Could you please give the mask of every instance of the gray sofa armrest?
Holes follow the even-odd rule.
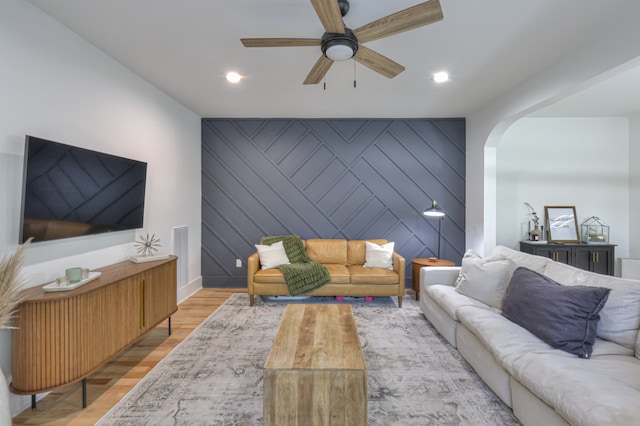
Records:
[[[453,286],[459,275],[461,268],[460,266],[436,266],[432,267],[423,267],[420,271],[420,281],[422,286],[425,287],[432,285],[446,285]]]

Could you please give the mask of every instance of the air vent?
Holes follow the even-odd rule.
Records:
[[[172,227],[172,254],[178,256],[177,265],[177,284],[179,288],[187,283],[188,277],[188,226]]]

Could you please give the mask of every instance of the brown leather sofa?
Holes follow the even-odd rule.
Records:
[[[405,259],[397,253],[393,253],[393,270],[381,268],[365,268],[365,242],[369,241],[380,245],[389,242],[384,239],[357,240],[335,239],[309,239],[303,240],[308,256],[314,261],[320,263],[327,267],[331,276],[331,281],[323,286],[307,294],[313,296],[351,296],[355,297],[374,296],[398,296],[398,306],[402,307],[402,298],[405,293]],[[248,258],[247,266],[248,270],[247,275],[248,291],[250,298],[250,305],[254,306],[254,295],[277,296],[290,295],[283,276],[279,269],[272,269],[262,270],[257,251]]]

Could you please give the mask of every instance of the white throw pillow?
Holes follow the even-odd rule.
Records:
[[[383,268],[393,270],[392,256],[394,249],[394,242],[390,242],[382,245],[380,245],[366,241],[365,264],[362,266],[369,268]]]
[[[261,269],[266,270],[275,268],[283,264],[290,264],[289,260],[286,254],[282,240],[271,245],[255,245],[258,252],[261,265]]]
[[[461,294],[480,301],[490,306],[498,309],[502,309],[502,302],[512,275],[517,266],[514,262],[501,256],[494,257],[483,259],[472,250],[468,250],[465,254],[462,260],[460,274],[456,282],[456,291]]]

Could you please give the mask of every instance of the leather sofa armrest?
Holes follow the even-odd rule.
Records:
[[[393,267],[394,271],[400,274],[402,272],[404,275],[406,262],[404,258],[396,252],[393,252],[392,259]]]
[[[394,251],[392,257],[393,268],[395,272],[397,272],[399,276],[399,296],[404,296],[405,292],[406,268],[406,263],[405,258],[400,255]]]
[[[460,266],[434,266],[432,267],[422,267],[420,270],[420,282],[422,286],[439,285],[445,285],[454,286],[460,272],[461,268]]]
[[[260,265],[259,256],[258,252],[255,252],[248,258],[247,263],[247,281],[248,291],[251,296],[253,293],[254,276],[256,272],[260,269]]]

